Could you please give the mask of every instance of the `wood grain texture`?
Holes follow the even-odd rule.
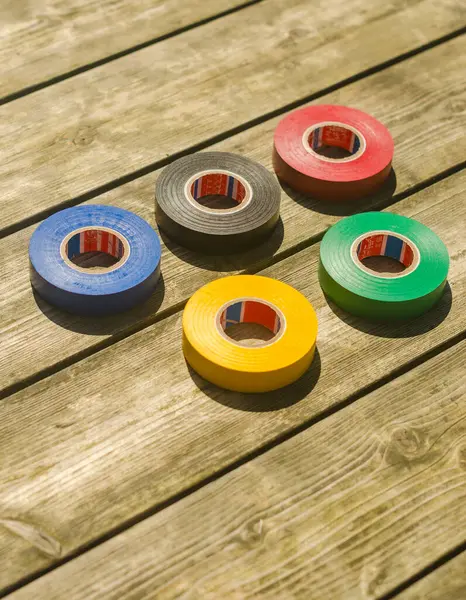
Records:
[[[0,5],[0,78],[2,82],[1,96],[4,97],[107,57],[192,24],[243,4],[245,0],[158,0],[36,0],[3,0]]]
[[[6,227],[58,204],[80,196],[107,183],[244,123],[401,54],[414,49],[456,29],[464,21],[466,8],[455,0],[388,0],[382,3],[369,0],[310,2],[306,0],[269,0],[114,61],[4,106],[0,109],[0,133],[2,160],[0,164],[0,227]]]
[[[209,259],[182,249],[168,240],[163,248],[162,269],[164,284],[149,302],[121,316],[98,320],[75,317],[52,308],[32,293],[29,281],[27,246],[34,227],[30,227],[0,241],[0,296],[4,303],[1,313],[0,378],[1,388],[12,385],[79,352],[88,351],[110,337],[153,318],[157,311],[160,315],[182,302],[201,286],[214,278],[243,269],[255,269],[321,233],[338,220],[345,211],[365,210],[387,200],[392,191],[392,180],[378,196],[341,209],[312,201],[283,190],[281,210],[282,222],[271,240],[254,251],[236,256]],[[466,142],[461,133],[466,117],[466,92],[458,74],[466,65],[466,53],[461,52],[463,41],[457,39],[322,98],[322,102],[336,103],[354,106],[373,114],[389,127],[396,141],[395,166],[397,193],[404,193],[414,186],[459,163],[466,155]],[[94,202],[110,204],[134,211],[154,226],[154,192],[156,174],[146,176],[98,197]],[[255,159],[271,169],[271,142],[274,129],[279,119],[274,119],[216,145],[213,149],[237,152]]]
[[[123,598],[213,600],[240,600],[248,598],[287,600],[321,600],[376,599],[415,573],[464,538],[466,527],[466,406],[463,401],[466,388],[466,342],[405,375],[188,497],[12,595],[12,599],[82,600]],[[464,596],[448,596],[448,600],[459,600]]]
[[[395,326],[369,324],[341,313],[326,303],[317,281],[318,245],[307,249],[262,272],[282,280],[304,293],[314,305],[319,321],[318,354],[310,371],[297,384],[277,393],[255,396],[225,392],[206,383],[187,368],[181,352],[180,313],[173,316],[0,402],[0,455],[7,457],[1,466],[1,518],[20,521],[40,529],[60,544],[62,557],[205,478],[280,435],[336,405],[464,330],[466,268],[462,236],[457,236],[457,225],[466,215],[464,196],[466,173],[460,173],[397,204],[397,211],[413,216],[434,229],[446,243],[451,255],[450,288],[435,311],[417,320]],[[0,585],[6,586],[54,562],[53,558],[6,530],[0,530]]]
[[[466,552],[464,552],[448,562],[428,575],[399,595],[396,600],[461,600],[466,598]]]

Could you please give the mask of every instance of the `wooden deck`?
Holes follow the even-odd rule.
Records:
[[[466,598],[466,261],[464,227],[466,220],[466,85],[465,5],[457,0],[325,0],[6,0],[0,7],[1,118],[0,123],[0,296],[1,300],[0,389],[0,598],[44,600],[241,600],[249,598],[288,600],[461,600]],[[207,257],[182,249],[163,237],[162,284],[149,302],[125,314],[97,320],[71,316],[51,307],[30,291],[27,242],[40,221],[58,210],[85,202],[110,204],[134,211],[154,226],[154,184],[163,166],[190,152],[215,149],[242,153],[270,168],[273,129],[288,110],[311,103],[343,103],[372,113],[390,129],[395,141],[394,173],[381,193],[348,207],[331,206],[282,190],[281,223],[270,240],[258,249],[228,257]],[[290,283],[309,298],[319,318],[318,353],[311,369],[297,384],[273,394],[250,396],[226,392],[206,383],[188,369],[181,351],[181,310],[192,293],[211,279],[238,272],[261,273]],[[433,229],[446,242],[451,259],[448,289],[438,307],[422,318],[399,325],[373,325],[342,313],[327,303],[317,281],[319,242],[326,230],[349,211],[381,209],[416,218]]]

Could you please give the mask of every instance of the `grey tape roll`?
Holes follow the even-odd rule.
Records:
[[[275,177],[261,165],[249,159],[232,153],[214,152],[206,152],[187,156],[176,161],[164,169],[156,184],[156,219],[161,230],[179,244],[195,250],[221,254],[243,250],[259,243],[272,232],[279,219],[281,189]],[[232,201],[232,207],[227,209],[209,208],[198,201],[213,196],[228,196]]]

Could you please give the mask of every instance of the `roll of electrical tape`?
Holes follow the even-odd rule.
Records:
[[[91,315],[103,315],[123,311],[148,298],[153,292],[160,274],[160,243],[157,235],[147,222],[131,212],[114,207],[99,205],[85,205],[60,211],[48,218],[36,229],[31,238],[29,248],[31,283],[40,296],[52,304],[73,313]],[[111,267],[88,269],[78,266],[73,261],[82,254],[96,251],[107,253],[117,261]]]
[[[243,392],[264,392],[280,388],[294,382],[308,369],[314,356],[317,332],[317,319],[313,307],[305,297],[293,288],[281,282],[261,276],[242,275],[228,277],[209,283],[195,293],[187,303],[183,316],[183,350],[187,361],[196,372],[209,381],[226,389]],[[228,326],[239,323],[257,323],[269,329],[273,337],[268,341],[250,348],[241,341],[234,341],[228,334]]]
[[[321,243],[320,254],[319,279],[323,290],[338,306],[355,315],[376,320],[392,320],[415,317],[430,309],[441,297],[447,278],[449,266],[449,257],[446,247],[434,232],[424,225],[412,219],[389,213],[368,212],[343,219],[327,231]],[[380,273],[368,268],[366,258],[375,256],[386,256],[397,260],[405,268],[397,273]]]
[[[318,105],[304,108],[290,113],[277,126],[274,137],[273,165],[278,176],[292,188],[302,193],[310,195],[318,199],[343,201],[356,199],[376,191],[386,179],[390,172],[394,148],[393,140],[388,130],[381,123],[371,116],[361,111],[347,107],[331,105]],[[328,156],[329,150],[335,152],[336,150],[346,155],[340,159]]]
[[[280,199],[281,193],[280,187],[274,176],[258,163],[238,155],[220,152],[207,152],[187,156],[176,161],[164,169],[156,184],[156,218],[161,229],[171,238],[181,245],[204,252],[221,254],[242,250],[259,243],[272,232],[279,218]],[[221,196],[228,198],[231,206],[227,208],[213,208],[206,205],[206,200]]]

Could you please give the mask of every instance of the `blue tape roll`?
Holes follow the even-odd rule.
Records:
[[[46,219],[36,230],[31,237],[29,249],[31,284],[39,295],[51,304],[73,313],[89,315],[103,315],[124,311],[145,300],[153,293],[160,274],[161,247],[157,234],[147,222],[131,212],[114,207],[99,205],[85,205],[64,210]],[[72,260],[77,254],[97,250],[104,251],[118,259],[117,263],[106,269],[94,270],[84,269],[73,264]]]

